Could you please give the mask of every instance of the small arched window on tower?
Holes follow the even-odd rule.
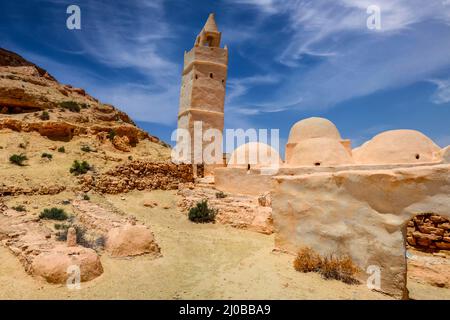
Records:
[[[195,79],[198,79],[198,74],[195,74]]]
[[[211,47],[213,43],[213,38],[212,36],[208,36],[206,39],[205,46]]]
[[[209,76],[212,80],[214,78],[213,75],[213,73],[209,73]]]

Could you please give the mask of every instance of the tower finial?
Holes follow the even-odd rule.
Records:
[[[214,13],[210,13],[206,22],[203,28],[204,31],[209,32],[218,32],[218,28],[215,19],[215,15]]]
[[[197,37],[195,42],[195,46],[201,46],[218,47],[220,46],[221,34],[218,30],[218,28],[215,19],[215,15],[214,13],[210,13],[206,22],[200,33]]]

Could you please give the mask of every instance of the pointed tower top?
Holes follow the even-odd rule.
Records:
[[[195,44],[196,47],[199,46],[220,47],[221,34],[222,33],[218,31],[217,25],[215,21],[215,17],[214,13],[210,13],[208,18],[203,28],[200,32],[196,39]]]
[[[209,32],[218,32],[218,28],[216,23],[215,20],[215,15],[214,13],[210,13],[208,18],[203,28],[204,31]]]

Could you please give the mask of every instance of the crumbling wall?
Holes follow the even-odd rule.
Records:
[[[148,162],[140,160],[136,160],[131,162],[119,165],[103,174],[93,175],[95,174],[88,174],[81,177],[79,181],[82,186],[82,190],[86,192],[92,189],[101,193],[116,194],[136,190],[153,190],[158,189],[165,190],[178,189],[179,183],[185,183],[194,182],[193,166],[189,164],[159,163]]]

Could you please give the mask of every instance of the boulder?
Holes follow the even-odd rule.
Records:
[[[47,252],[40,253],[33,261],[31,267],[31,274],[42,277],[49,283],[61,284],[66,283],[68,276],[68,268],[74,265],[78,266],[80,269],[81,282],[89,281],[99,276],[103,273],[103,268],[98,255],[94,250],[82,247],[74,247],[58,246]]]
[[[120,257],[135,256],[150,253],[157,255],[160,253],[160,248],[156,243],[152,233],[145,225],[134,225],[128,224],[124,226],[111,229],[107,234],[106,251],[113,257]]]

